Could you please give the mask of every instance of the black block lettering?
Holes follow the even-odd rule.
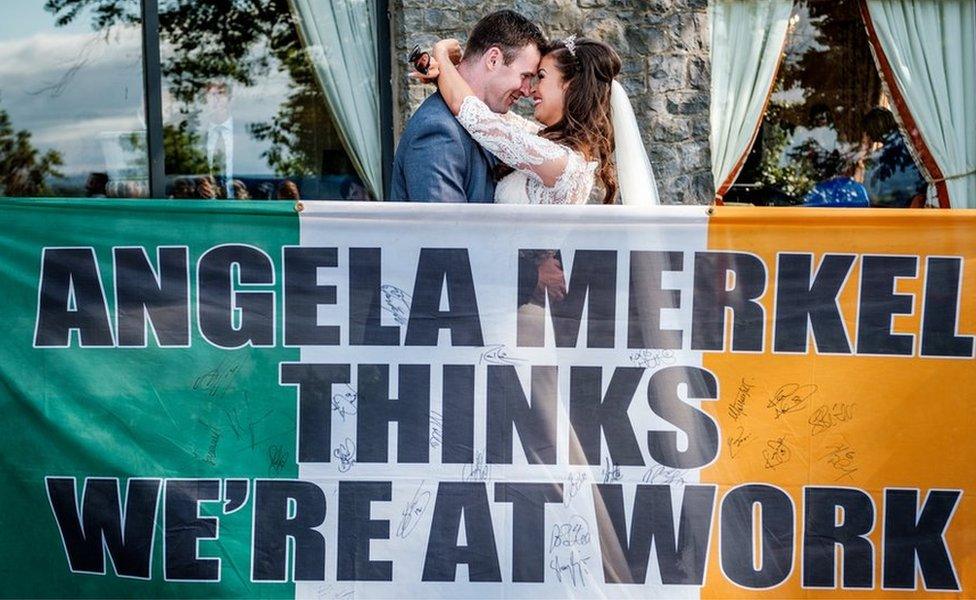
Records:
[[[36,347],[68,347],[71,329],[78,330],[81,347],[112,347],[114,342],[105,295],[99,273],[96,257],[93,248],[44,248],[42,256],[38,311],[34,342]]]

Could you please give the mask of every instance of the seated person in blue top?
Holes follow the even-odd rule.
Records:
[[[885,207],[904,207],[921,206],[924,202],[927,184],[915,162],[891,112],[881,107],[875,107],[864,116],[861,123],[869,146],[865,158],[864,184],[868,192],[872,206]]]

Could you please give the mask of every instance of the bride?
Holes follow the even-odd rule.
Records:
[[[597,176],[602,184],[603,204],[613,204],[619,188],[622,205],[658,205],[656,185],[631,105],[623,88],[615,79],[621,68],[620,58],[610,46],[598,41],[572,36],[552,45],[543,56],[531,95],[536,123],[510,112],[503,114],[493,113],[476,95],[454,66],[462,54],[458,40],[446,39],[435,44],[424,80],[435,81],[444,101],[472,138],[502,162],[502,177],[496,186],[495,202],[513,204],[582,204],[588,201]]]

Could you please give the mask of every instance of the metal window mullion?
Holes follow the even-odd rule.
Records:
[[[389,188],[393,157],[393,109],[392,86],[391,45],[391,29],[389,11],[389,0],[376,0],[377,57],[378,61],[377,69],[379,88],[381,149],[383,196]]]
[[[147,133],[147,144],[149,163],[149,194],[151,198],[165,198],[165,176],[163,135],[161,67],[158,0],[141,0],[143,67],[143,87]]]

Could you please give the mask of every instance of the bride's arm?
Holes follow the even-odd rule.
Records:
[[[476,141],[503,162],[516,169],[527,173],[547,187],[553,187],[568,170],[574,170],[585,165],[583,160],[570,160],[574,153],[570,148],[540,137],[527,129],[522,124],[491,111],[487,105],[475,96],[473,90],[461,76],[450,59],[451,48],[458,43],[453,40],[443,40],[434,45],[433,56],[436,66],[437,86],[445,102],[461,124]]]

